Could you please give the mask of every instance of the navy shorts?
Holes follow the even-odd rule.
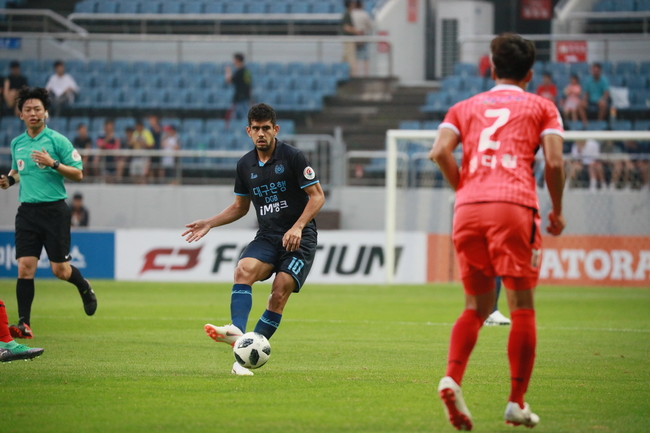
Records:
[[[272,265],[275,273],[280,272],[284,272],[292,276],[296,282],[296,287],[293,292],[299,292],[309,273],[313,263],[316,251],[317,243],[317,233],[315,230],[305,229],[303,233],[299,249],[292,252],[287,251],[282,244],[283,234],[258,233],[254,240],[249,244],[241,254],[240,259],[250,257]]]
[[[40,258],[42,249],[44,247],[51,262],[60,263],[72,260],[69,254],[70,248],[70,238],[71,212],[64,200],[54,202],[44,203],[23,203],[19,206],[15,221],[16,259],[31,256]]]

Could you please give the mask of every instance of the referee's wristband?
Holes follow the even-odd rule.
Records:
[[[8,175],[7,177],[9,185],[9,186],[13,186],[16,182],[15,178],[12,176]]]

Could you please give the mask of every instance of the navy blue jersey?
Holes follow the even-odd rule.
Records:
[[[290,229],[302,214],[309,200],[309,196],[303,189],[319,182],[315,172],[302,152],[286,143],[276,140],[276,147],[272,156],[264,165],[259,161],[256,149],[251,150],[238,161],[234,192],[238,195],[245,196],[250,196],[257,215],[260,232],[271,232],[283,234]],[[316,229],[315,223],[312,219],[304,228]]]

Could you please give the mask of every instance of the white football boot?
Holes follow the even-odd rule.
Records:
[[[206,334],[211,337],[214,341],[219,342],[223,342],[233,346],[236,341],[239,337],[243,335],[242,331],[237,327],[231,324],[218,327],[211,324],[206,324],[204,327]]]
[[[504,416],[506,424],[510,424],[516,426],[522,425],[531,428],[537,425],[540,420],[539,416],[531,412],[528,403],[524,403],[524,408],[522,409],[516,402],[508,402]]]
[[[253,376],[254,374],[253,372],[246,368],[242,366],[237,362],[235,361],[232,368],[231,373],[234,374],[241,376]]]
[[[506,326],[511,324],[511,320],[503,315],[499,310],[495,310],[485,321],[483,326],[494,326],[501,325]]]
[[[446,376],[441,379],[438,388],[438,392],[443,404],[446,415],[451,424],[458,430],[468,431],[472,431],[472,424],[471,415],[465,403],[460,386],[450,377]]]

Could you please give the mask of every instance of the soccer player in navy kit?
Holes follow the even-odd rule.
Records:
[[[274,110],[266,104],[257,104],[249,110],[247,132],[256,147],[238,161],[235,185],[235,201],[218,215],[186,224],[187,230],[183,234],[188,242],[198,241],[212,228],[232,223],[247,214],[252,203],[257,215],[259,229],[255,238],[242,253],[235,272],[231,300],[231,314],[232,324],[219,327],[209,324],[204,327],[207,334],[216,341],[233,345],[237,338],[246,332],[246,325],[252,305],[252,284],[266,279],[276,273],[266,310],[259,320],[254,330],[270,339],[280,324],[283,310],[291,293],[299,291],[304,283],[312,265],[317,245],[317,230],[314,218],[324,203],[324,194],[316,174],[305,156],[297,149],[276,139],[279,129]],[[254,375],[251,371],[234,362],[232,373],[239,375]]]

